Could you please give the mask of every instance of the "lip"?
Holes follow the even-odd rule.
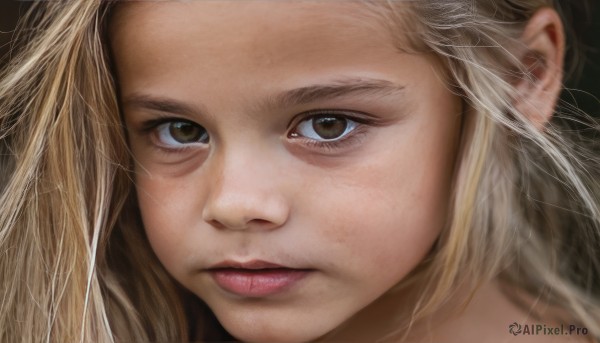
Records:
[[[247,262],[225,261],[214,265],[208,269],[211,276],[218,286],[222,289],[230,293],[243,297],[257,298],[262,297],[271,296],[285,292],[291,288],[310,273],[311,269],[302,269],[292,268],[269,262],[257,260]]]

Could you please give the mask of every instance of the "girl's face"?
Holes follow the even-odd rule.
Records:
[[[461,101],[450,92],[437,72],[435,59],[422,55],[402,53],[383,18],[362,2],[272,1],[198,1],[181,3],[169,2],[132,3],[121,5],[113,21],[112,41],[125,119],[136,164],[136,188],[145,229],[156,255],[174,278],[208,304],[225,328],[238,339],[250,341],[295,341],[315,339],[331,331],[391,289],[422,261],[445,225],[454,162],[460,133]]]

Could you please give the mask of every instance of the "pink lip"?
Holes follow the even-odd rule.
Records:
[[[300,280],[307,276],[312,271],[308,269],[295,269],[263,261],[256,260],[248,262],[242,263],[231,261],[220,262],[209,269],[210,274],[217,284],[224,290],[242,297],[263,297],[278,294],[290,288]]]

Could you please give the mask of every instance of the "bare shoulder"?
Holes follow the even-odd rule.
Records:
[[[506,322],[510,318],[516,318],[508,326],[508,331],[512,337],[505,342],[524,343],[564,343],[568,342],[575,343],[596,343],[599,341],[594,338],[589,329],[573,320],[569,313],[563,309],[554,307],[526,296],[518,296],[523,302],[519,307],[506,293],[506,289],[496,284],[496,290],[505,289],[496,295],[503,310],[502,316]]]
[[[480,288],[461,311],[451,311],[443,318],[433,317],[429,326],[409,337],[408,342],[430,343],[439,342],[452,343],[467,342],[490,343],[599,343],[592,335],[588,329],[567,319],[561,320],[555,318],[570,318],[565,314],[540,303],[526,301],[520,306],[510,299],[496,282],[492,282]]]
[[[493,282],[481,288],[473,298],[465,312],[454,321],[454,325],[462,323],[462,327],[471,334],[464,337],[468,341],[475,339],[480,342],[495,343],[598,343],[586,327],[576,324],[565,311],[551,307],[531,299],[523,298],[524,304],[516,304],[498,283]],[[555,318],[564,318],[559,321]]]

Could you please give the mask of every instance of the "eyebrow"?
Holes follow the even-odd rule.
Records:
[[[405,87],[386,80],[366,78],[349,78],[345,79],[341,79],[325,84],[319,84],[302,87],[286,91],[266,100],[271,106],[288,107],[319,101],[330,100],[343,97],[354,96],[386,96],[395,95],[402,92]]]
[[[280,93],[269,97],[262,103],[262,107],[271,108],[285,108],[319,101],[332,100],[344,97],[355,96],[362,96],[377,97],[397,95],[403,91],[405,87],[387,80],[367,78],[348,78],[344,79],[340,79],[324,84],[316,84],[289,90]],[[194,105],[164,97],[135,93],[126,97],[123,102],[125,106],[130,106],[162,112],[186,115],[191,116],[206,112]]]
[[[154,111],[191,116],[195,115],[200,112],[204,112],[198,108],[187,103],[164,97],[134,93],[124,99],[123,103],[125,107],[133,107],[146,109]]]

